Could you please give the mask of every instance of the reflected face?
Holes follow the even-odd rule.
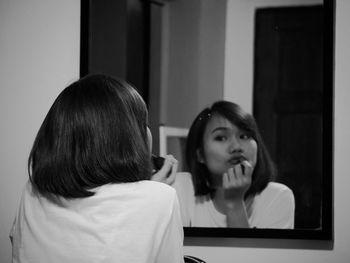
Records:
[[[204,163],[211,174],[214,186],[222,186],[222,174],[228,171],[228,169],[238,164],[243,160],[247,160],[254,168],[257,161],[257,143],[249,133],[239,128],[225,118],[218,115],[212,115],[205,129],[203,137],[203,148],[197,152],[199,162]]]

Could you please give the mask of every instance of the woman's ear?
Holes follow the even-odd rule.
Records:
[[[198,162],[203,164],[205,163],[203,154],[202,149],[198,148],[196,151],[196,155],[197,159]]]

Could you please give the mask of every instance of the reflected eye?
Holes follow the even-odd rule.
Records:
[[[240,138],[244,140],[248,140],[252,138],[252,136],[248,133],[242,133],[240,136]]]
[[[214,137],[214,140],[217,141],[226,141],[227,139],[227,137],[223,135],[218,135]]]

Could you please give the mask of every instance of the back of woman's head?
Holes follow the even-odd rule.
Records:
[[[187,139],[186,152],[186,162],[192,175],[196,195],[204,195],[214,191],[211,187],[211,181],[209,172],[206,166],[198,161],[197,154],[197,150],[203,148],[203,138],[205,130],[209,121],[213,115],[218,115],[226,119],[243,131],[248,132],[257,143],[258,147],[257,158],[257,162],[252,177],[252,183],[245,196],[253,195],[262,191],[270,181],[274,179],[276,175],[276,170],[271,158],[264,143],[254,118],[252,115],[244,111],[238,104],[224,100],[215,102],[211,107],[206,108],[199,113],[191,125]]]
[[[53,104],[39,130],[29,157],[28,166],[30,178],[35,188],[43,195],[55,195],[70,198],[86,197],[94,194],[90,189],[109,183],[118,183],[133,182],[150,178],[151,172],[150,154],[147,139],[147,109],[143,100],[136,90],[124,81],[103,75],[92,75],[83,78],[72,84],[62,91]]]

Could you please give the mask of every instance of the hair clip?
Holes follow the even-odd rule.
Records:
[[[207,119],[211,117],[211,113],[210,112],[205,115],[200,117],[199,116],[199,121],[204,120],[202,119]]]

